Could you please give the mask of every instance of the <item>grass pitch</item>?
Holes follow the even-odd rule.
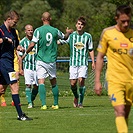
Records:
[[[34,103],[35,103],[35,108],[29,109],[27,107],[26,97],[21,97],[21,102],[23,111],[33,118],[33,121],[19,121],[15,119],[17,119],[17,115],[15,109],[15,108],[10,105],[11,101],[11,97],[7,96],[6,99],[7,103],[7,107],[0,107],[0,133],[116,133],[116,130],[114,118],[114,112],[109,100],[107,96],[85,96],[84,104],[84,108],[73,108],[73,98],[72,96],[66,97],[59,97],[59,103],[60,109],[56,110],[52,110],[50,107],[53,103],[53,98],[51,97],[47,97],[47,103],[48,109],[46,110],[40,110],[40,107],[41,103],[38,95],[37,97]],[[133,133],[133,108],[132,108],[130,116],[129,125],[129,133]]]

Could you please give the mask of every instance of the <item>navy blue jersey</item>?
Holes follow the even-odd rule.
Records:
[[[4,41],[1,45],[0,43],[0,59],[3,58],[5,58],[13,61],[14,59],[14,48],[18,48],[17,47],[19,44],[18,35],[17,37],[16,30],[13,28],[11,28],[10,31],[8,30],[4,24],[1,26],[0,27],[0,38],[7,37],[11,39],[12,39],[13,43],[13,44],[6,42],[5,44]]]
[[[15,82],[17,82],[17,80],[15,76],[14,65],[14,50],[19,44],[18,35],[17,37],[16,30],[13,28],[11,28],[10,31],[8,30],[4,24],[1,26],[0,27],[0,38],[8,37],[8,38],[12,39],[13,43],[14,44],[4,41],[4,42],[0,44],[0,84],[6,85],[7,84],[11,84]]]

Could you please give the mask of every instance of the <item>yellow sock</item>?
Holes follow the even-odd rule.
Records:
[[[127,124],[125,118],[126,117],[121,116],[120,117],[116,117],[116,125],[118,133],[128,133],[128,129]]]
[[[1,103],[6,102],[5,97],[4,99],[5,95],[6,94],[2,94],[1,97]]]

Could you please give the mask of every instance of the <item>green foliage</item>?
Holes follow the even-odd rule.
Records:
[[[133,7],[133,3],[129,0],[100,0],[96,1],[92,0],[45,0],[3,0],[1,1],[0,2],[0,22],[2,25],[3,21],[3,16],[7,11],[12,10],[16,10],[19,14],[20,12],[20,20],[18,23],[17,28],[19,32],[20,36],[22,39],[25,35],[24,30],[24,26],[27,24],[32,24],[34,28],[34,29],[42,25],[41,16],[43,12],[48,11],[50,12],[52,16],[52,20],[51,25],[58,28],[59,29],[63,32],[65,33],[66,26],[74,29],[75,31],[75,25],[76,21],[79,16],[85,16],[87,21],[87,24],[85,30],[86,31],[92,34],[94,45],[95,53],[97,55],[96,50],[102,30],[106,27],[114,25],[116,23],[114,19],[114,15],[116,7],[121,4],[130,4],[131,7]],[[59,46],[58,52],[58,56],[69,56],[69,48],[66,44],[66,46]],[[132,20],[133,22],[133,17]]]

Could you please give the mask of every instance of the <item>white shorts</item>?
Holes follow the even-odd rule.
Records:
[[[56,78],[56,62],[52,63],[46,63],[42,61],[37,61],[36,63],[36,67],[37,75],[38,79],[44,79],[48,77],[48,75],[50,79]]]
[[[38,85],[37,78],[37,76],[36,71],[27,69],[24,69],[24,72],[25,84],[34,85],[34,84]]]
[[[69,72],[70,76],[69,79],[78,79],[79,77],[86,78],[87,78],[88,74],[88,66],[70,66],[69,68]]]

